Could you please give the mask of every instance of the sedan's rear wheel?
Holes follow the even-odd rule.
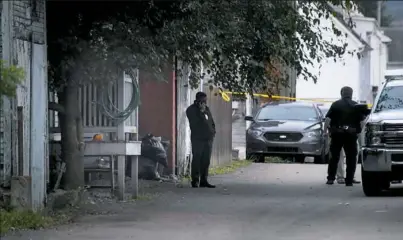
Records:
[[[314,164],[327,164],[329,161],[329,154],[321,153],[323,154],[319,156],[315,156],[314,159]]]
[[[265,161],[265,157],[264,155],[254,154],[247,153],[246,155],[246,159],[254,162],[260,163],[264,163]]]

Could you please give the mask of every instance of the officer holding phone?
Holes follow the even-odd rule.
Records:
[[[209,183],[207,178],[210,164],[213,140],[216,133],[215,124],[211,112],[207,105],[207,95],[203,92],[198,92],[196,95],[196,99],[192,105],[187,108],[186,113],[189,122],[191,133],[192,154],[191,173],[191,184],[193,188],[203,187],[208,188],[215,188],[215,186]]]

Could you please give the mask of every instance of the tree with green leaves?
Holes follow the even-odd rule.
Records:
[[[8,67],[2,59],[0,62],[0,101],[1,103],[1,98],[2,96],[11,97],[15,96],[18,85],[23,81],[25,74],[23,69],[19,67],[13,65],[9,66]]]
[[[83,185],[83,167],[81,147],[77,90],[81,86],[90,83],[95,84],[101,88],[117,78],[122,71],[135,68],[153,75],[157,79],[164,80],[163,70],[172,66],[172,59],[175,57],[188,64],[191,70],[190,81],[192,87],[197,87],[200,77],[201,62],[212,77],[209,84],[215,87],[232,91],[253,92],[264,90],[271,76],[282,76],[286,82],[287,75],[267,74],[267,69],[276,69],[278,65],[291,67],[306,80],[316,81],[316,76],[309,72],[307,66],[316,64],[327,57],[336,59],[345,54],[346,44],[340,46],[325,40],[317,29],[323,19],[331,18],[333,11],[329,4],[349,9],[353,1],[333,0],[329,1],[239,0],[203,0],[157,1],[148,1],[114,2],[72,2],[48,1],[48,55],[50,66],[49,71],[50,81],[60,100],[58,104],[50,103],[50,107],[59,112],[62,136],[62,156],[67,165],[66,178],[68,188],[75,188]],[[332,30],[337,36],[341,36],[341,32],[333,26]]]

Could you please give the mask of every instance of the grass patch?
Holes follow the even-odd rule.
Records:
[[[232,173],[239,169],[240,168],[248,166],[253,162],[246,160],[237,160],[235,161],[231,161],[231,163],[229,164],[224,165],[220,166],[217,166],[210,168],[209,173],[209,175],[219,175]]]
[[[286,159],[279,157],[266,157],[265,159],[265,163],[293,163],[293,161],[288,159]]]
[[[149,201],[154,199],[158,194],[156,193],[139,193],[140,194],[136,197],[133,197],[132,200],[135,201]]]
[[[8,211],[4,209],[0,209],[0,236],[10,231],[15,230],[26,230],[31,229],[35,230],[51,226],[55,223],[54,219],[52,217],[44,216],[39,213],[37,213],[30,211],[26,211],[10,210]]]
[[[209,170],[209,174],[210,176],[226,174],[232,173],[239,169],[250,165],[251,163],[252,165],[252,161],[246,160],[232,160],[231,163],[224,165],[212,167]],[[186,183],[190,183],[191,179],[190,176],[184,176],[180,178],[180,182],[179,185],[182,186],[188,184]]]

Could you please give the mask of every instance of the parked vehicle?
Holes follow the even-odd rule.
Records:
[[[366,196],[377,196],[384,190],[389,189],[392,182],[403,180],[403,76],[388,78],[377,95],[370,114],[367,120],[361,135],[361,139],[363,146],[361,150],[362,165],[362,182],[363,190]]]
[[[327,136],[325,136],[323,129],[323,117],[319,109],[316,104],[293,102],[291,103],[272,103],[266,104],[259,108],[255,116],[246,116],[245,120],[252,122],[246,133],[246,152],[247,158],[255,158],[259,162],[264,162],[264,157],[269,156],[294,157],[297,162],[303,163],[306,157],[314,157],[315,164],[327,163],[329,154],[327,144]]]

